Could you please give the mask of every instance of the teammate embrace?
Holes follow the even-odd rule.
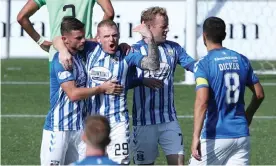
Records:
[[[196,83],[196,95],[194,113],[194,127],[193,140],[191,148],[192,154],[190,165],[248,165],[250,148],[249,132],[248,128],[256,111],[260,105],[264,97],[263,89],[248,60],[245,56],[221,46],[226,35],[224,21],[216,17],[211,17],[206,19],[203,26],[203,39],[209,53],[197,62],[186,53],[185,49],[175,42],[167,40],[169,20],[166,10],[160,7],[151,7],[141,13],[141,24],[133,30],[142,34],[142,39],[132,46],[123,43],[119,45],[119,32],[116,23],[112,21],[114,14],[113,8],[109,0],[97,0],[105,13],[103,20],[97,25],[97,36],[91,41],[85,39],[91,37],[91,22],[90,15],[95,2],[91,1],[84,4],[77,2],[67,4],[67,0],[59,1],[57,6],[45,0],[29,0],[18,16],[18,21],[31,37],[46,51],[52,50],[50,58],[50,109],[44,126],[41,150],[41,165],[66,165],[72,163],[78,165],[103,164],[107,165],[120,164],[129,164],[131,153],[135,164],[144,165],[154,164],[158,154],[158,143],[165,153],[168,165],[184,165],[184,152],[183,135],[178,121],[174,103],[174,74],[177,64],[187,70],[195,73]],[[51,37],[54,47],[49,47],[53,44],[44,40],[33,28],[28,18],[46,3],[50,17]],[[127,106],[127,90],[134,87],[132,115],[133,119],[133,133],[130,137],[129,120],[129,114]],[[247,109],[244,108],[244,93],[247,85],[253,93],[252,99]],[[106,153],[110,159],[105,157]]]

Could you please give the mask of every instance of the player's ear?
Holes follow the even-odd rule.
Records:
[[[98,43],[101,43],[100,38],[98,33],[96,37]]]
[[[65,36],[62,36],[61,38],[64,43],[66,43],[67,39]]]
[[[206,47],[206,34],[207,33],[203,32],[203,41]]]
[[[84,131],[81,137],[84,142],[86,142],[87,138],[86,134],[85,133]]]

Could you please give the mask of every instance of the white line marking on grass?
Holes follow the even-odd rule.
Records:
[[[19,81],[5,81],[0,83],[3,85],[49,85],[49,82],[25,82],[21,81],[23,82]]]
[[[22,114],[7,114],[5,115],[1,115],[0,117],[3,118],[44,118],[47,116],[45,115],[40,115],[24,114],[26,115]],[[276,119],[276,116],[254,116],[254,119]],[[178,119],[190,119],[194,117],[191,115],[178,115]]]
[[[44,118],[47,116],[45,115],[38,115],[24,114],[26,115],[22,114],[9,114],[5,115],[1,115],[1,118]]]
[[[49,85],[49,82],[32,82],[26,81],[28,82],[22,81],[4,81],[0,83],[2,84],[0,85]],[[270,83],[260,83],[264,86],[276,86],[276,83],[272,83],[274,82]],[[181,82],[175,82],[174,85],[186,85]]]
[[[7,68],[6,69],[6,70],[15,71],[20,71],[21,69],[21,67],[9,67]]]

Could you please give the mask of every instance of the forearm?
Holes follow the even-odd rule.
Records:
[[[40,36],[36,30],[34,29],[32,24],[28,18],[24,17],[19,20],[18,21],[19,23],[31,38],[36,42],[40,39]]]
[[[86,99],[92,96],[97,95],[103,93],[104,93],[104,92],[100,86],[95,86],[97,87],[89,88],[74,88],[74,89],[69,97],[71,101],[76,101]]]
[[[157,45],[153,39],[148,41],[148,56],[146,56],[142,59],[141,64],[142,69],[151,70],[155,70],[159,69],[160,65],[159,58],[159,54]]]
[[[114,9],[110,0],[97,0],[97,2],[101,7],[104,13],[103,19],[101,20],[109,20],[107,19],[113,20],[114,18]]]
[[[197,99],[195,103],[194,116],[194,131],[193,136],[199,138],[200,136],[201,131],[202,129],[205,116],[205,115],[207,108],[207,103],[202,103],[198,100]]]
[[[105,12],[103,17],[102,20],[113,20],[114,18],[114,11],[109,11],[111,12]]]
[[[63,41],[62,42],[62,37],[60,36],[58,36],[53,39],[53,44],[54,48],[60,52],[67,52],[68,50],[65,45]]]
[[[130,85],[129,84],[128,89],[130,89],[143,85],[143,78],[141,77],[139,78],[135,77],[137,78],[132,78]]]
[[[259,99],[257,98],[255,94],[254,93],[251,99],[251,101],[246,110],[246,114],[247,118],[251,118],[252,119],[257,110],[261,104],[263,100],[263,98]]]

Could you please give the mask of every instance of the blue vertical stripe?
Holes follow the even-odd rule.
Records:
[[[132,111],[133,125],[136,126],[137,126],[137,116],[136,103],[134,95],[133,98],[133,104]],[[135,89],[134,90],[135,92]]]
[[[150,113],[150,117],[151,121],[152,124],[156,124],[155,117],[155,113],[154,115],[155,109],[155,90],[150,88],[149,90],[150,92],[150,111],[149,109]]]
[[[171,99],[172,101],[171,90],[173,85],[171,73],[168,75],[171,75],[167,78],[169,78],[168,81],[168,110],[169,120],[172,121],[175,119],[172,116],[172,106]],[[173,68],[170,55],[168,52],[167,48],[164,44],[163,48],[164,48],[167,60],[167,62],[171,68]]]
[[[110,114],[110,103],[109,99],[110,95],[106,94],[104,95],[105,109],[104,115],[107,116]],[[113,63],[110,63],[110,60],[108,65],[110,66],[107,68],[111,69],[112,72],[114,68],[114,67]]]
[[[63,121],[64,115],[64,109],[65,99],[64,101],[65,97],[63,97],[61,98],[60,107],[61,107],[59,120],[61,120],[59,122],[60,126],[60,130],[63,131],[64,129],[64,119]],[[61,92],[64,94],[65,94],[65,92]]]
[[[95,96],[96,104],[96,112],[97,114],[100,113],[101,101],[100,97],[101,99],[101,95],[100,94]],[[101,59],[99,62],[99,66],[102,67],[104,66],[104,59]],[[96,86],[97,86],[101,85],[97,83]],[[95,62],[93,63],[96,63],[96,59]],[[101,53],[100,51],[99,55]],[[98,57],[99,59],[99,56]]]
[[[163,123],[165,122],[164,111],[164,88],[160,88],[159,93],[159,114],[160,122]]]
[[[142,113],[140,115],[141,125],[145,125],[146,123],[145,110],[146,112],[145,107],[145,101],[144,99],[146,98],[145,93],[145,88],[146,87],[142,86],[139,88],[138,86],[140,93],[140,97],[139,95],[140,99],[140,103],[139,103],[141,107],[142,112],[141,110],[140,112]],[[144,73],[143,72],[142,77],[144,77]]]
[[[84,108],[84,107],[81,102],[78,102],[77,114],[76,127],[77,130],[80,130],[80,121],[82,120],[82,116],[81,116],[85,110],[86,109],[81,109],[83,108]]]
[[[88,64],[89,66],[88,65],[88,69],[91,68],[92,68],[99,58],[101,54],[101,49],[98,49],[97,53],[95,54],[94,55],[92,58],[92,60],[90,64]],[[93,55],[94,54],[91,54],[89,55]]]
[[[69,110],[68,119],[68,129],[71,130],[73,129],[73,117],[74,113],[73,104],[72,102],[69,102],[69,107],[67,108],[69,108],[68,112]]]
[[[114,103],[115,107],[115,118],[116,122],[120,122],[121,121],[120,118],[120,96],[117,95],[116,94]],[[117,62],[119,66],[118,72],[118,76],[117,79],[119,80],[119,84],[123,84],[121,82],[124,69],[124,62],[122,58],[123,57],[119,57],[119,62]]]

